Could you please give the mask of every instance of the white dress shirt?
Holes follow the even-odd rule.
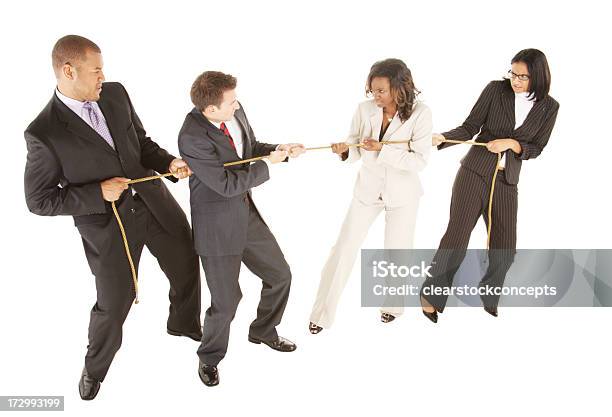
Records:
[[[530,99],[531,94],[526,92],[524,93],[515,93],[515,125],[514,130],[518,129],[524,122],[529,112],[533,106],[534,102]],[[505,151],[500,163],[500,167],[505,168]]]

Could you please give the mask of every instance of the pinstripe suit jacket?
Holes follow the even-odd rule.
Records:
[[[462,125],[443,134],[446,139],[466,141],[477,135],[476,141],[485,143],[499,138],[513,138],[521,144],[522,152],[516,155],[512,150],[506,150],[506,161],[505,176],[508,183],[513,184],[518,183],[522,161],[537,157],[546,145],[553,129],[559,108],[559,104],[556,100],[549,96],[535,103],[521,126],[514,130],[515,122],[514,93],[508,80],[490,81],[484,89],[468,117]],[[462,165],[485,177],[492,177],[497,161],[497,156],[481,146],[472,146],[461,162]],[[437,149],[443,149],[454,144],[442,143]]]

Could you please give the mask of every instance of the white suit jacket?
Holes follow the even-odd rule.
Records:
[[[410,118],[402,123],[396,113],[382,139],[399,141],[410,140],[410,144],[385,144],[380,152],[368,151],[353,147],[349,148],[348,162],[354,162],[361,159],[362,163],[354,189],[354,197],[366,204],[378,204],[382,202],[390,208],[404,205],[423,194],[423,190],[418,174],[425,167],[432,145],[432,119],[430,110],[423,102],[415,102]],[[353,118],[347,143],[358,143],[367,138],[378,139],[382,124],[383,110],[376,105],[373,99],[359,104]]]

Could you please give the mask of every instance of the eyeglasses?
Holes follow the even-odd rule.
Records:
[[[373,89],[368,92],[368,93],[374,95],[377,93],[380,94],[384,94],[388,92],[388,90],[384,89],[379,89],[375,90]]]
[[[530,78],[531,77],[527,74],[517,74],[515,73],[511,70],[509,70],[505,77],[507,79],[511,79],[513,80],[517,78],[521,81],[528,81]]]

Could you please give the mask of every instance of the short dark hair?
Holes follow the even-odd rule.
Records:
[[[202,112],[210,105],[219,107],[223,100],[223,92],[230,90],[235,89],[237,84],[237,79],[231,75],[216,71],[206,71],[199,75],[193,83],[190,94],[192,102],[197,109]]]
[[[551,76],[548,64],[547,59],[544,53],[537,49],[524,49],[519,52],[512,58],[511,63],[522,62],[526,64],[529,72],[529,91],[531,96],[535,98],[535,101],[539,101],[547,97],[549,93],[551,81]]]
[[[75,62],[83,59],[88,51],[93,51],[101,54],[101,51],[97,44],[90,40],[84,37],[76,35],[68,35],[59,39],[55,44],[52,51],[52,63],[53,67],[56,72],[64,65],[68,63],[75,66]]]
[[[420,92],[415,87],[410,70],[403,61],[399,59],[389,58],[373,64],[367,79],[366,88],[366,95],[372,94],[371,85],[373,78],[380,77],[386,77],[390,83],[391,93],[397,105],[397,109],[401,122],[405,121],[410,117],[416,97]]]

